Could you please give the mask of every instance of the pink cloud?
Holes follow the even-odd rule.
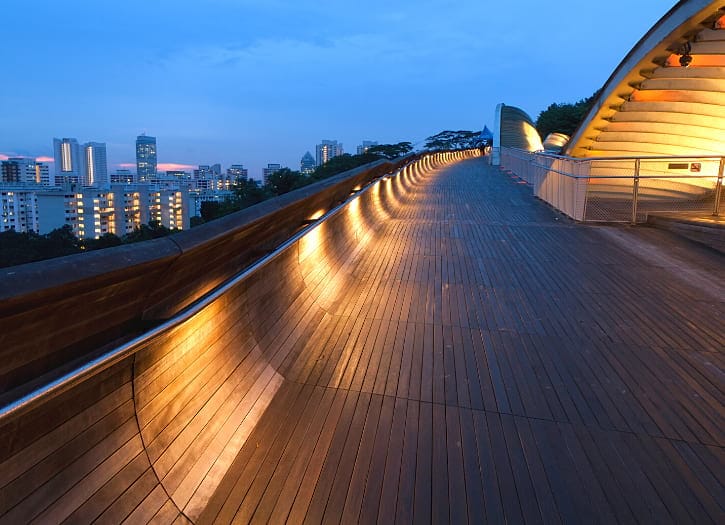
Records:
[[[177,163],[157,163],[157,172],[170,171],[190,171],[197,168],[196,166],[187,164]],[[115,166],[124,169],[135,169],[137,164],[133,163],[120,163]]]
[[[8,160],[9,158],[9,156],[5,154],[1,153],[0,154],[0,161]]]
[[[158,171],[187,171],[192,170],[197,167],[193,165],[182,164],[178,163],[160,163],[156,165]]]
[[[39,156],[41,157],[37,157],[36,161],[41,162],[45,162],[47,163],[54,162],[54,158],[53,157],[45,156]]]

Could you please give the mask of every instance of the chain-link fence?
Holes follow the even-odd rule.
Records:
[[[692,213],[718,215],[722,206],[724,157],[684,157],[602,158],[578,159],[542,153],[534,153],[508,148],[500,148],[501,165],[511,170],[533,186],[534,194],[575,220],[591,222],[645,222],[649,213]]]

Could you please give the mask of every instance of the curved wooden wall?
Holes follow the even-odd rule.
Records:
[[[199,521],[232,462],[274,396],[289,395],[283,384],[302,373],[315,374],[315,352],[335,342],[319,340],[331,334],[318,330],[315,341],[298,335],[313,333],[323,318],[339,313],[339,301],[349,282],[357,278],[345,266],[352,254],[374,241],[377,229],[420,178],[439,163],[464,157],[465,153],[426,156],[400,170],[397,175],[375,183],[297,239],[194,316],[138,348],[135,353],[94,377],[18,416],[0,420],[0,523],[64,522],[84,523],[99,519],[105,522],[163,523]],[[242,241],[252,237],[239,229],[223,236],[221,225],[211,224],[220,234],[206,245],[194,230],[180,244],[187,248],[169,262],[167,254],[153,264],[167,269],[143,277],[118,269],[134,283],[163,279],[168,283],[190,278],[202,268],[213,277],[201,284],[190,281],[184,294],[170,294],[171,284],[160,287],[181,303],[175,307],[158,292],[144,297],[161,297],[150,310],[170,313],[220,282],[241,266],[245,256],[234,253]],[[294,220],[284,219],[278,208],[256,222],[255,231],[271,230],[275,220],[283,230]],[[373,174],[367,171],[345,178],[348,187],[332,191],[340,200]],[[303,215],[331,198],[313,194],[289,201],[305,203]],[[109,282],[109,289],[125,289],[126,283],[101,274],[93,279]],[[203,256],[207,245],[224,252],[213,262]],[[392,165],[374,166],[374,175]],[[149,245],[166,247],[166,238]],[[335,185],[318,190],[323,195]]]

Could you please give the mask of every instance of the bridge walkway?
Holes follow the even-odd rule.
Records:
[[[286,379],[219,483],[197,522],[261,522],[482,522],[723,522],[723,303],[720,255],[694,246],[684,248],[669,234],[644,230],[614,232],[650,246],[671,247],[685,265],[714,276],[711,288],[692,286],[688,274],[617,242],[607,228],[575,225],[533,198],[529,188],[476,158],[432,171],[405,196],[370,242],[347,256],[344,270],[353,276],[341,291],[330,276],[329,308],[324,312],[311,309],[279,343],[286,348],[276,370]]]

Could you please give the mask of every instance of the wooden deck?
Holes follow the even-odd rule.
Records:
[[[0,523],[366,523],[547,523],[566,522],[725,523],[723,393],[724,301],[723,255],[651,228],[595,227],[574,224],[533,198],[527,185],[475,158],[434,170],[440,157],[423,157],[397,176],[369,187],[357,199],[232,286],[193,317],[145,342],[118,363],[18,416],[0,420]],[[205,272],[199,256],[183,268],[183,275]],[[212,239],[234,252],[233,238]]]
[[[572,224],[533,198],[528,188],[476,158],[436,171],[419,181],[364,250],[352,252],[344,264],[354,277],[324,314],[304,315],[281,343],[289,349],[278,371],[286,379],[225,475],[197,522],[387,523],[574,522],[724,523],[725,497],[723,489],[723,299],[695,291],[682,279],[609,241],[598,228]],[[722,271],[722,256],[692,246],[689,263],[713,272]]]

